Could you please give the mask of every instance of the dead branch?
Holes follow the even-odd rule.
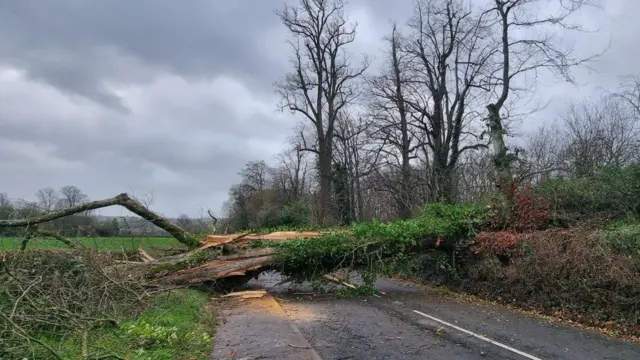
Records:
[[[24,219],[0,220],[0,228],[7,227],[27,227],[69,216],[79,213],[106,207],[117,205],[124,207],[135,214],[152,223],[156,226],[166,231],[180,242],[188,246],[193,246],[196,242],[193,235],[180,227],[171,223],[165,218],[149,210],[137,201],[133,199],[126,193],[122,193],[115,197],[106,199],[89,202],[32,218]],[[53,236],[62,241],[59,237]],[[30,238],[25,240],[27,243]]]
[[[212,226],[211,224],[212,229],[212,233],[215,234],[217,229],[217,225],[218,219],[212,214],[210,210],[207,210],[208,215],[211,217],[212,221]]]
[[[69,247],[72,248],[82,247],[83,245],[79,243],[74,242],[66,238],[57,232],[56,231],[40,229],[37,225],[33,225],[27,228],[27,234],[23,240],[21,246],[21,250],[25,250],[30,240],[38,236],[46,237],[50,237],[56,239],[60,241]]]

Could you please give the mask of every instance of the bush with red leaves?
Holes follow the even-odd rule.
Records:
[[[516,256],[517,249],[517,245],[523,241],[528,239],[529,235],[525,233],[519,233],[511,231],[502,231],[500,232],[483,232],[478,234],[475,238],[474,244],[471,247],[471,251],[476,254],[491,254],[505,257],[510,259],[512,257]]]
[[[522,232],[540,230],[550,223],[550,213],[548,209],[547,202],[544,198],[534,196],[531,186],[528,184],[521,186],[514,184],[510,195],[511,200],[498,202],[493,207],[495,210],[490,222],[487,230],[492,231],[509,231]]]

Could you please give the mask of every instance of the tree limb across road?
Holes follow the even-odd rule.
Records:
[[[190,247],[196,246],[198,242],[192,234],[159,215],[148,209],[124,192],[114,197],[106,199],[89,202],[74,206],[61,210],[52,212],[31,218],[19,219],[0,220],[0,228],[7,227],[27,227],[51,221],[83,212],[116,205],[124,207],[133,213],[150,222],[156,226],[166,231],[178,241]]]

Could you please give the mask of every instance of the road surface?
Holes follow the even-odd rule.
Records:
[[[640,345],[618,340],[596,333],[578,329],[515,312],[497,305],[476,304],[415,287],[386,280],[379,280],[376,287],[386,293],[381,296],[366,296],[341,300],[332,295],[310,296],[307,288],[288,293],[274,286],[278,279],[262,278],[258,285],[267,288],[273,296],[266,299],[252,299],[236,303],[226,317],[231,323],[222,324],[218,330],[211,359],[229,359],[229,351],[236,351],[235,360],[263,359],[364,360],[429,360],[522,359],[549,359],[572,360],[601,359],[640,360]],[[259,301],[271,301],[270,309],[255,304]]]

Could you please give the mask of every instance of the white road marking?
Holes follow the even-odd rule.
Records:
[[[462,328],[432,316],[424,313],[417,310],[412,310],[417,314],[455,329],[466,334],[470,335],[495,345],[510,351],[532,360],[544,360],[537,357],[527,353],[521,351],[496,341],[490,339],[486,337],[468,330]]]

